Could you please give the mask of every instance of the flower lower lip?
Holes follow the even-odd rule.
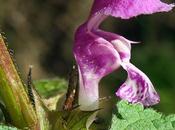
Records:
[[[153,86],[151,82],[147,76],[142,72],[135,67],[135,66],[130,63],[124,63],[125,67],[124,67],[128,73],[128,78],[121,86],[116,93],[116,95],[123,99],[128,100],[130,102],[134,103],[139,102],[146,106],[154,105],[158,103],[160,100],[160,99]]]

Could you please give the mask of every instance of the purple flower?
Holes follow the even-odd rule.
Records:
[[[127,79],[121,86],[115,94],[121,98],[127,100],[130,102],[135,103],[139,102],[146,106],[153,105],[159,102],[159,97],[154,88],[151,82],[147,76],[136,67],[130,63],[131,51],[131,44],[137,43],[130,41],[119,35],[101,30],[99,29],[99,25],[109,16],[120,17],[118,18],[126,19],[142,14],[149,14],[157,12],[168,11],[172,9],[173,5],[169,5],[161,2],[158,0],[95,0],[92,8],[91,13],[87,21],[78,28],[75,34],[74,55],[78,65],[79,73],[80,86],[79,91],[79,101],[80,109],[85,110],[93,110],[98,108],[98,102],[99,96],[98,85],[101,79],[112,72],[117,69],[121,66],[127,71],[128,75]]]

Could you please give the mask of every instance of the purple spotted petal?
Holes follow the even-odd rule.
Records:
[[[87,25],[82,25],[77,31],[75,36],[74,53],[76,60],[78,64],[80,79],[80,84],[79,101],[80,109],[84,110],[97,109],[98,107],[98,99],[99,97],[98,84],[101,78],[102,78],[113,71],[118,68],[120,64],[120,60],[118,52],[115,49],[112,44],[103,38],[93,33],[86,30]]]
[[[130,102],[135,103],[139,102],[143,104],[144,106],[148,106],[156,104],[160,101],[160,99],[158,95],[153,86],[153,85],[147,76],[137,68],[135,66],[128,62],[129,63],[124,63],[122,64],[123,68],[127,71],[128,75],[128,76],[127,80],[123,83],[116,93],[116,95],[123,99],[128,100]]]
[[[159,0],[94,0],[94,2],[93,7],[91,13],[91,17],[92,15],[101,14],[110,15],[115,17],[119,17],[123,19],[126,19],[143,14],[150,14],[158,12],[163,12],[163,11],[167,12],[171,10],[174,5],[172,4],[169,5],[164,3]]]

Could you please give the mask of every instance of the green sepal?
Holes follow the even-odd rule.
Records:
[[[86,125],[87,122],[90,116],[91,116],[99,110],[91,111],[82,111],[78,108],[75,109],[71,111],[61,111],[52,113],[52,120],[56,114],[57,115],[55,123],[53,127],[53,130],[59,130],[57,129],[64,130],[87,130]]]
[[[36,113],[38,120],[38,124],[39,130],[50,130],[51,128],[49,120],[48,121],[49,113],[50,113],[49,110],[46,105],[42,99],[33,87],[32,90],[34,97],[35,107]]]

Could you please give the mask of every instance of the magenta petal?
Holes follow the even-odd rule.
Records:
[[[84,110],[97,109],[98,107],[98,94],[99,96],[98,88],[98,84],[101,78],[102,78],[116,69],[120,66],[120,60],[118,52],[115,50],[112,44],[103,38],[98,36],[93,33],[86,30],[86,25],[82,25],[77,31],[75,36],[74,53],[79,69],[80,80],[80,84],[79,101],[80,109]]]
[[[110,15],[115,17],[119,17],[123,19],[126,19],[143,14],[150,14],[158,12],[162,12],[164,11],[166,12],[171,10],[174,6],[175,5],[171,4],[169,5],[164,3],[159,0],[95,0],[93,6],[91,13],[91,16],[94,15],[101,13],[100,14]]]
[[[128,100],[130,102],[135,103],[139,102],[143,104],[144,106],[148,106],[156,104],[160,101],[160,99],[158,95],[153,86],[153,85],[147,76],[137,68],[133,65],[130,63],[123,63],[122,65],[124,69],[128,72],[128,77],[126,81],[124,82],[116,93],[116,95],[123,99]]]
[[[111,43],[118,53],[119,53],[121,61],[129,61],[131,56],[131,43],[135,43],[137,42],[130,41],[123,37],[119,35],[112,33],[104,31],[97,29],[99,30],[94,31],[95,34],[101,37],[102,37]]]
[[[121,87],[118,91],[117,94],[119,96],[123,99],[125,99],[129,101],[134,103],[139,102],[143,103],[146,106],[152,105],[158,103],[159,99],[159,97],[154,89],[154,88],[151,82],[147,76],[133,65],[130,63],[129,62],[131,55],[131,43],[133,43],[133,42],[128,40],[123,37],[113,33],[106,32],[101,30],[94,31],[94,33],[99,36],[104,38],[110,42],[117,51],[119,54],[121,62],[120,62],[122,67],[127,70],[128,74],[128,78],[127,80]]]

